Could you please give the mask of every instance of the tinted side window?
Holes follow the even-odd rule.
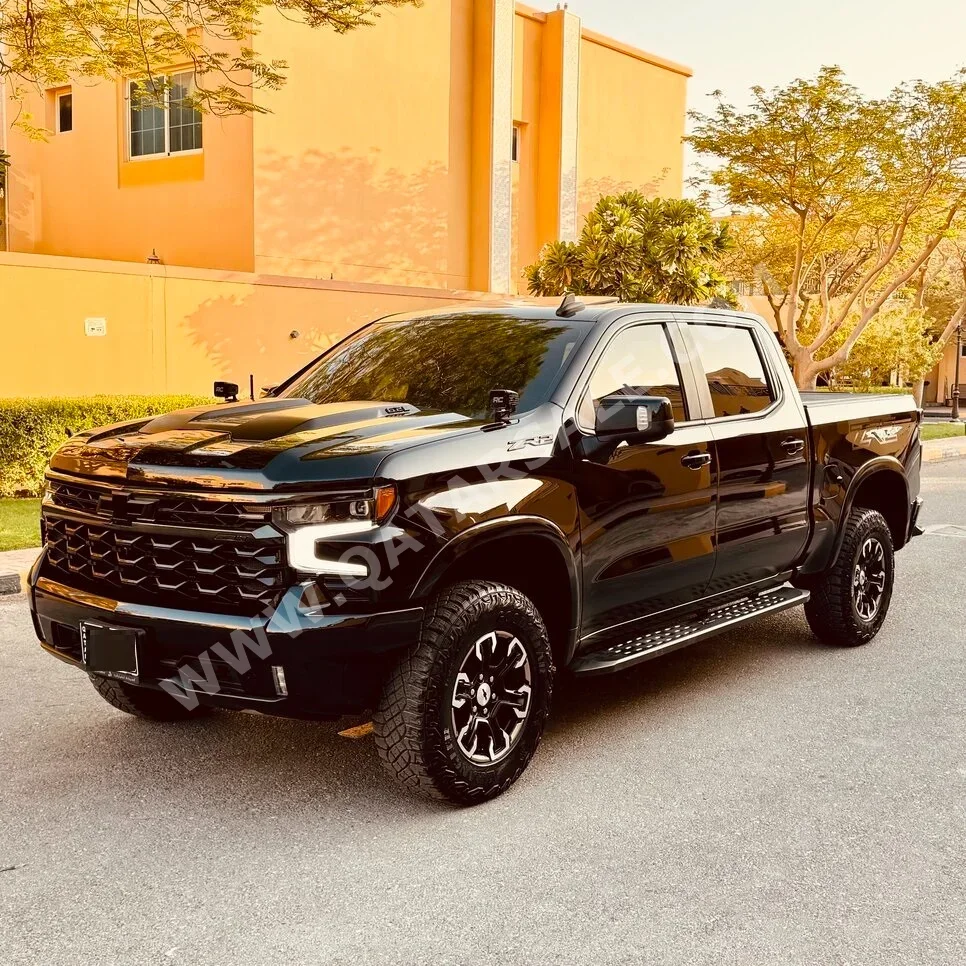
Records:
[[[696,324],[691,327],[697,346],[700,361],[705,371],[716,417],[754,413],[768,408],[777,397],[770,383],[757,344],[751,331],[747,328]]]
[[[635,326],[623,330],[611,340],[593,371],[579,407],[579,420],[582,425],[590,427],[594,426],[596,406],[603,397],[615,394],[665,396],[671,400],[675,421],[686,421],[687,412],[678,369],[664,326],[657,324]]]

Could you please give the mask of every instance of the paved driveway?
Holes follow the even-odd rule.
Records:
[[[951,533],[920,538],[898,557],[898,588],[887,627],[872,646],[854,651],[825,650],[812,639],[799,611],[781,615],[626,673],[562,687],[546,739],[525,778],[509,794],[481,808],[456,810],[408,797],[380,772],[370,738],[349,741],[330,726],[225,714],[203,724],[167,727],[127,719],[104,704],[82,675],[48,658],[35,647],[23,601],[0,603],[0,869],[0,916],[0,964],[18,964],[433,964],[852,964],[961,963],[966,961],[966,659],[966,535]],[[966,462],[928,467],[926,524],[966,526]]]

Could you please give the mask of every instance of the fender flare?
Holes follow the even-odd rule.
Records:
[[[901,542],[897,544],[896,549],[900,549],[905,543],[907,539],[911,501],[908,482],[903,464],[894,456],[880,456],[874,458],[861,466],[852,477],[845,493],[829,566],[834,565],[838,558],[845,536],[845,522],[852,509],[859,490],[863,484],[873,476],[883,473],[898,476],[902,483],[906,496],[903,507],[904,521]]]
[[[568,621],[568,638],[566,645],[565,661],[569,662],[575,649],[580,622],[581,604],[580,574],[578,561],[563,531],[550,520],[538,516],[514,515],[478,523],[454,536],[429,562],[418,579],[410,595],[411,599],[422,599],[432,594],[445,579],[451,568],[470,553],[485,545],[497,542],[508,537],[523,536],[536,537],[544,541],[558,553],[568,575],[571,605]]]

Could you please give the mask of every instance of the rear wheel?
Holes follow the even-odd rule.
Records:
[[[894,555],[891,532],[883,516],[877,511],[859,508],[851,511],[845,525],[845,533],[839,557],[805,605],[806,617],[813,632],[825,643],[837,646],[859,646],[872,640],[880,629],[887,615],[891,600],[894,580]]]
[[[513,784],[529,763],[541,738],[550,705],[554,667],[545,625],[530,599],[512,587],[489,581],[464,581],[443,590],[427,610],[418,646],[402,660],[390,677],[373,720],[377,750],[389,771],[406,786],[460,804],[474,804],[497,796]]]
[[[95,675],[90,675],[91,682],[102,698],[115,708],[128,714],[147,719],[159,721],[178,721],[203,717],[210,713],[210,709],[199,705],[192,708],[185,707],[172,696],[163,691],[137,686],[124,682]]]

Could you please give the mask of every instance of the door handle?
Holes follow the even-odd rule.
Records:
[[[796,456],[800,455],[804,452],[805,444],[804,440],[795,438],[791,438],[783,441],[781,445],[789,454],[791,456]]]
[[[710,453],[691,453],[684,456],[681,461],[684,466],[693,470],[698,470],[703,467],[709,465],[712,461],[712,457]]]

